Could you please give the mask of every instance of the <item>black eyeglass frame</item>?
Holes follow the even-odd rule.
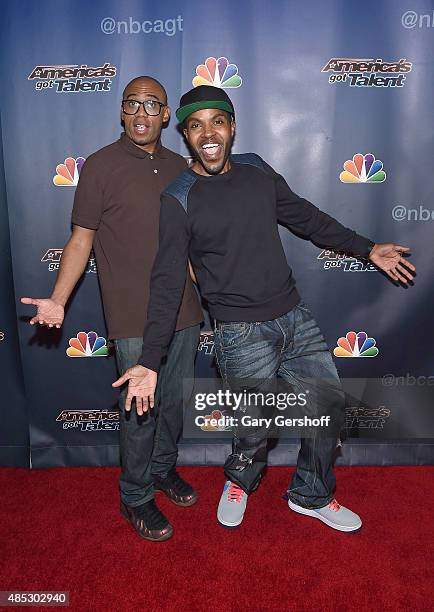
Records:
[[[145,112],[149,116],[159,116],[163,107],[167,106],[167,104],[162,103],[158,100],[150,99],[143,101],[142,102],[134,99],[125,99],[121,101],[122,112],[131,116],[136,115],[139,110],[142,104]],[[152,102],[159,105],[159,111],[154,115],[150,114],[147,110],[145,104],[149,102]],[[124,104],[129,102],[134,102],[138,104],[136,111],[133,113],[127,112],[125,111]]]

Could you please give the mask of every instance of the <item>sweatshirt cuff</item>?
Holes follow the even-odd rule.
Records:
[[[353,240],[352,249],[352,254],[357,257],[367,259],[372,249],[375,244],[372,240],[366,238],[360,235],[356,234]]]
[[[144,349],[138,361],[138,364],[143,366],[158,373],[161,365],[161,361],[164,355],[163,355],[162,351],[150,350]]]

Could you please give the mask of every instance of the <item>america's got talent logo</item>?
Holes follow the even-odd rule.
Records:
[[[32,71],[27,78],[30,81],[35,81],[35,91],[41,91],[54,90],[58,93],[102,92],[110,91],[112,83],[111,79],[115,77],[118,69],[109,62],[106,62],[102,65],[94,67],[86,64],[76,65],[37,65]]]
[[[403,87],[408,73],[411,72],[413,65],[404,58],[397,61],[386,62],[382,59],[344,58],[331,58],[320,72],[331,73],[328,80],[330,84],[348,84],[352,87]]]

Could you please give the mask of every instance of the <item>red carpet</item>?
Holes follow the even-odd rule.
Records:
[[[337,469],[338,481],[337,499],[362,515],[364,526],[358,534],[343,534],[330,529],[318,521],[292,513],[281,498],[292,468],[270,468],[258,491],[250,499],[244,524],[237,530],[222,529],[216,522],[215,513],[223,482],[221,468],[181,468],[181,472],[200,492],[199,504],[190,508],[178,508],[159,495],[160,506],[174,525],[175,537],[164,543],[151,543],[141,540],[118,512],[117,469],[72,468],[37,471],[0,469],[2,500],[0,512],[1,570],[0,590],[69,590],[71,610],[224,611],[374,611],[378,610],[427,611],[433,609],[434,527],[434,467],[395,467],[389,468],[343,467]]]

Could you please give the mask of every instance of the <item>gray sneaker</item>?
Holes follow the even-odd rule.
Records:
[[[359,530],[362,526],[362,522],[359,516],[347,508],[340,505],[334,498],[327,506],[316,509],[308,509],[300,506],[288,499],[288,505],[290,509],[296,512],[319,519],[331,528],[345,532],[351,532]]]
[[[217,514],[218,522],[225,527],[236,527],[241,524],[246,508],[248,496],[238,485],[229,480],[225,483],[218,507]]]

